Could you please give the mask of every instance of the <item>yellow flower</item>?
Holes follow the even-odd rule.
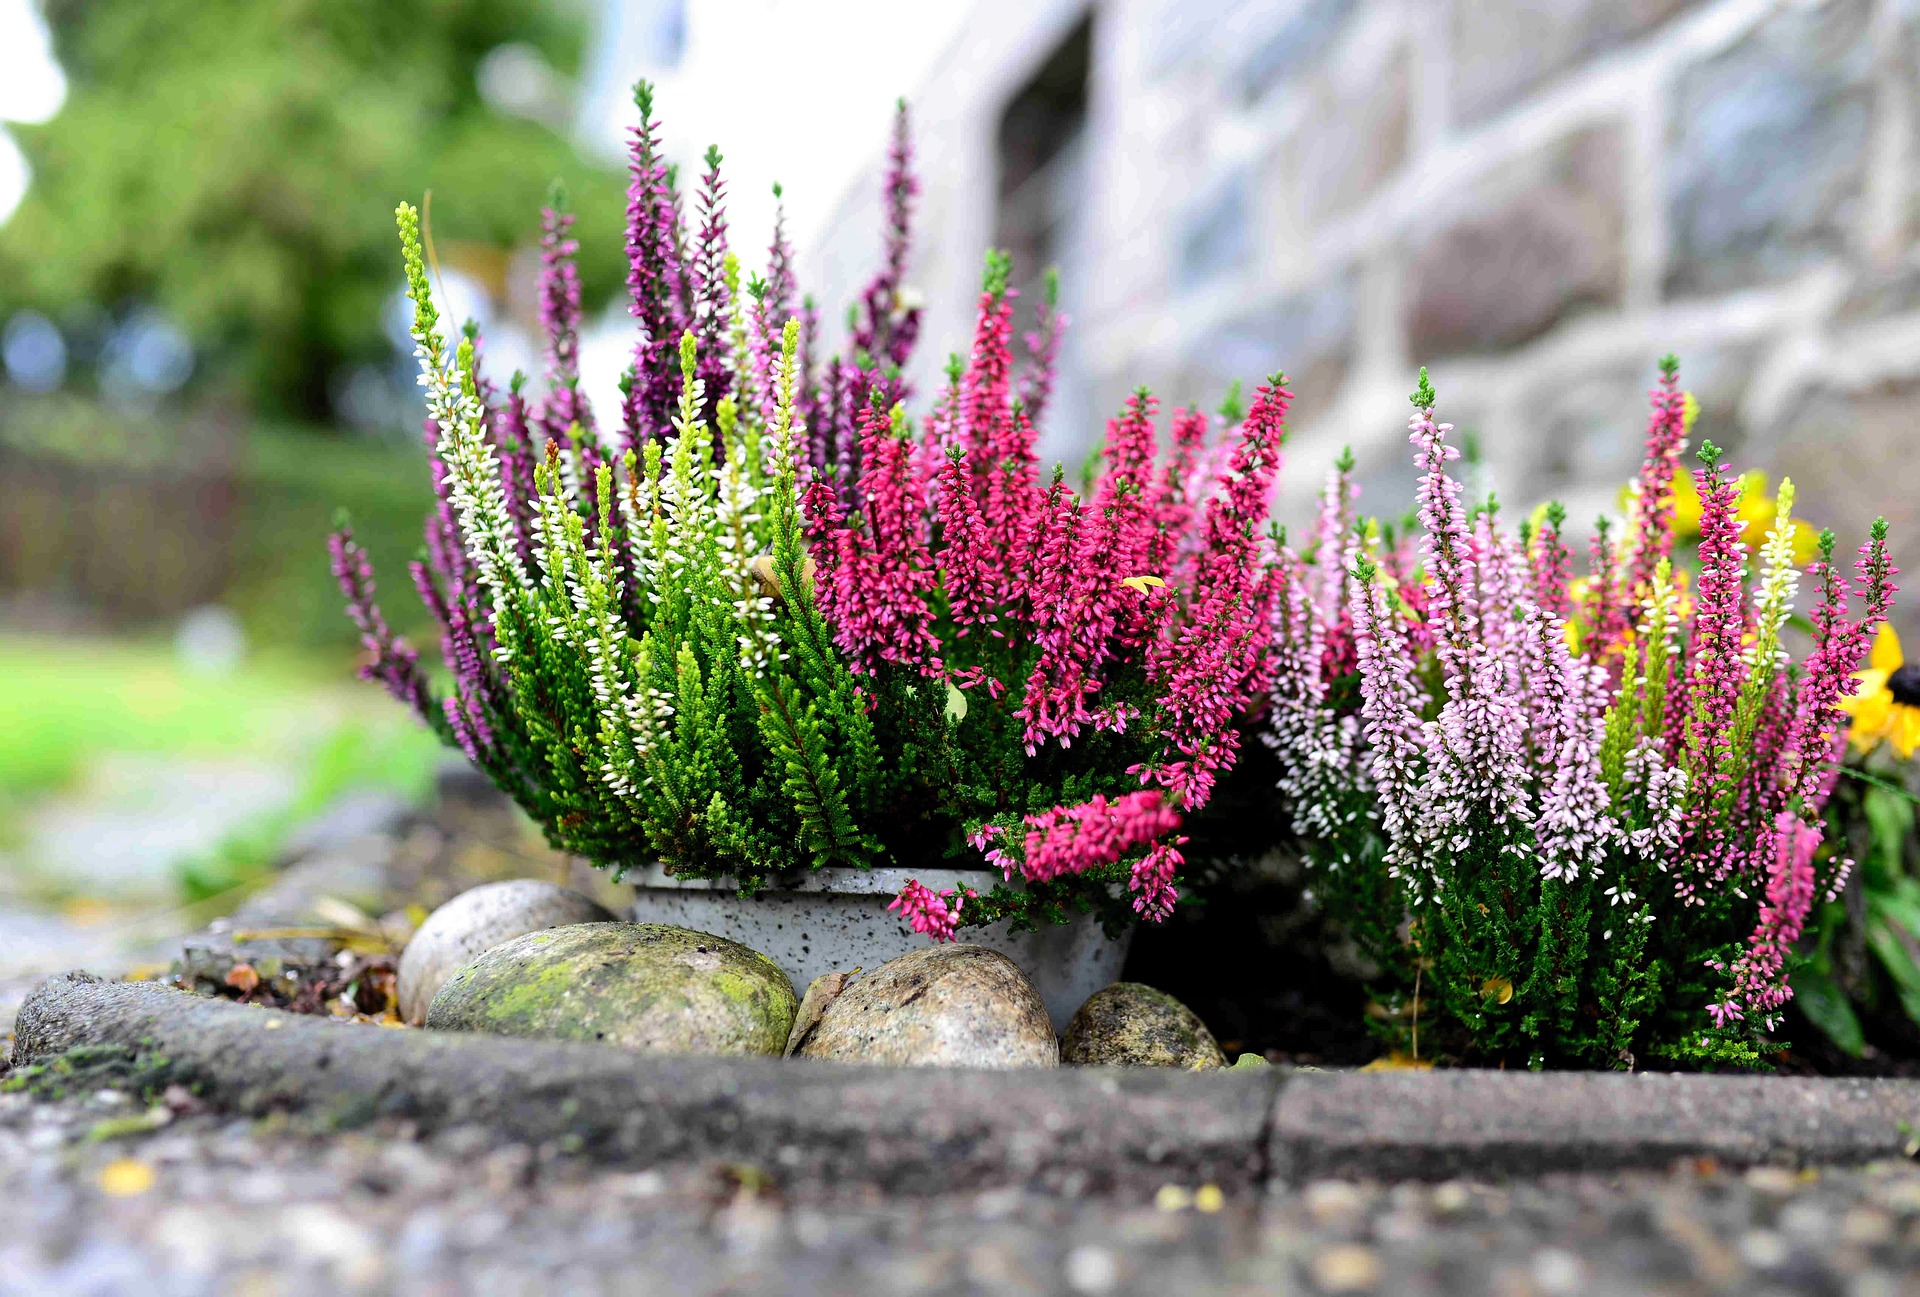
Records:
[[[1882,625],[1873,647],[1868,668],[1855,674],[1860,686],[1855,695],[1839,699],[1838,706],[1852,717],[1851,742],[1856,751],[1864,754],[1874,749],[1884,739],[1902,759],[1911,759],[1920,745],[1920,663],[1906,665],[1897,634],[1890,625]]]
[[[1740,493],[1736,517],[1742,528],[1741,538],[1751,554],[1757,553],[1776,517],[1776,505],[1766,472],[1755,469],[1742,474],[1736,484]],[[1702,506],[1697,484],[1691,472],[1682,467],[1677,471],[1673,486],[1675,535],[1683,540],[1696,539],[1700,533]],[[1819,553],[1818,531],[1797,518],[1793,523],[1794,564],[1803,569]]]

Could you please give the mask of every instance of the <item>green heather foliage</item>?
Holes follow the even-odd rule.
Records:
[[[673,873],[734,879],[747,893],[799,870],[829,866],[1004,867],[1004,884],[955,894],[907,882],[896,904],[917,930],[945,939],[962,923],[1058,921],[1096,909],[1109,924],[1165,917],[1177,898],[1181,815],[1202,805],[1238,754],[1236,723],[1259,693],[1272,581],[1261,535],[1289,393],[1278,378],[1261,387],[1236,434],[1212,444],[1206,415],[1176,412],[1172,460],[1156,464],[1153,398],[1142,390],[1110,424],[1098,490],[1085,501],[1038,467],[1034,419],[1048,399],[1057,322],[1046,300],[1027,368],[1014,363],[1006,257],[989,254],[972,351],[920,427],[906,417],[904,370],[919,321],[901,293],[912,182],[902,114],[889,175],[885,259],[853,315],[852,357],[810,366],[812,306],[794,307],[788,253],[777,233],[765,279],[746,282],[726,245],[718,151],[710,151],[691,204],[657,155],[650,89],[642,84],[628,210],[629,287],[640,335],[622,388],[621,435],[600,431],[578,388],[579,291],[567,212],[545,212],[541,311],[548,339],[545,392],[530,400],[520,375],[500,391],[481,373],[472,329],[450,338],[434,306],[421,212],[403,203],[398,215],[439,498],[414,582],[442,631],[451,689],[439,698],[377,608],[368,558],[347,528],[332,537],[334,569],[370,655],[365,670],[460,748],[542,824],[554,845],[620,871],[660,862]]]

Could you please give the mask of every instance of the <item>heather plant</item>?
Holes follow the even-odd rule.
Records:
[[[890,157],[883,263],[851,313],[848,351],[816,366],[817,312],[797,291],[778,224],[765,276],[745,278],[728,240],[720,153],[710,150],[690,204],[660,152],[649,87],[638,89],[627,215],[628,288],[640,335],[623,382],[620,431],[600,430],[578,387],[579,288],[569,216],[557,201],[545,214],[540,302],[547,340],[544,393],[488,380],[473,330],[449,338],[429,292],[430,247],[412,206],[398,209],[437,500],[413,582],[439,626],[451,682],[439,693],[377,608],[372,570],[345,526],[333,538],[334,567],[369,653],[365,669],[524,806],[556,846],[617,870],[663,862],[670,873],[734,879],[744,892],[823,866],[999,867],[1000,884],[956,894],[909,882],[893,904],[920,932],[946,939],[960,926],[1009,917],[1022,925],[1097,910],[1109,924],[1164,917],[1177,897],[1181,816],[1203,804],[1238,752],[1234,724],[1267,689],[1267,626],[1277,585],[1263,527],[1289,395],[1281,378],[1265,385],[1230,437],[1200,413],[1176,412],[1166,464],[1157,456],[1154,399],[1142,390],[1109,425],[1099,484],[1085,500],[1038,466],[1033,434],[1063,320],[1047,301],[1023,365],[1014,356],[1007,260],[989,254],[972,347],[923,421],[908,417],[905,371],[919,328],[904,288],[915,185],[903,104]]]
[[[1894,594],[1884,520],[1875,523],[1849,578],[1836,569],[1830,532],[1805,575],[1815,590],[1811,650],[1795,664],[1784,639],[1801,573],[1795,564],[1791,482],[1782,482],[1753,573],[1737,516],[1739,488],[1710,442],[1701,447],[1699,575],[1691,580],[1673,566],[1674,484],[1689,421],[1671,358],[1653,395],[1644,464],[1630,491],[1627,525],[1595,530],[1587,575],[1575,578],[1558,505],[1509,531],[1493,499],[1468,510],[1448,465],[1458,457],[1423,370],[1411,423],[1420,534],[1396,539],[1376,523],[1355,521],[1350,461],[1335,468],[1307,551],[1281,550],[1269,741],[1282,761],[1282,794],[1312,871],[1314,892],[1378,966],[1386,1027],[1397,1045],[1489,1061],[1628,1068],[1646,1056],[1700,1063],[1755,1063],[1787,1004],[1794,945],[1818,896],[1834,896],[1850,864],[1824,845],[1823,818],[1847,718],[1839,707]]]

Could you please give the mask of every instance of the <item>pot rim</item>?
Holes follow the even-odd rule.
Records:
[[[991,868],[971,869],[942,868],[923,870],[896,868],[865,869],[848,866],[832,866],[811,870],[791,883],[783,882],[767,886],[766,892],[897,895],[906,882],[915,880],[935,891],[967,887],[983,892],[1003,881],[999,871]],[[663,866],[657,863],[640,870],[630,871],[624,880],[638,889],[674,891],[737,891],[738,883],[730,878],[678,877],[667,875]]]

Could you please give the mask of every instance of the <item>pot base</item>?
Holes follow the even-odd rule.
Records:
[[[886,907],[910,877],[937,891],[964,885],[984,892],[999,879],[988,871],[821,870],[810,875],[793,888],[769,889],[744,902],[731,885],[721,880],[672,878],[656,866],[627,876],[635,887],[634,922],[675,924],[739,942],[767,955],[789,975],[798,995],[817,977],[835,971],[867,970],[929,943]],[[1094,916],[1084,915],[1062,925],[1013,934],[1007,921],[963,930],[957,939],[1004,952],[1033,979],[1058,1033],[1089,996],[1118,979],[1131,939],[1131,929],[1119,940],[1107,940]]]

